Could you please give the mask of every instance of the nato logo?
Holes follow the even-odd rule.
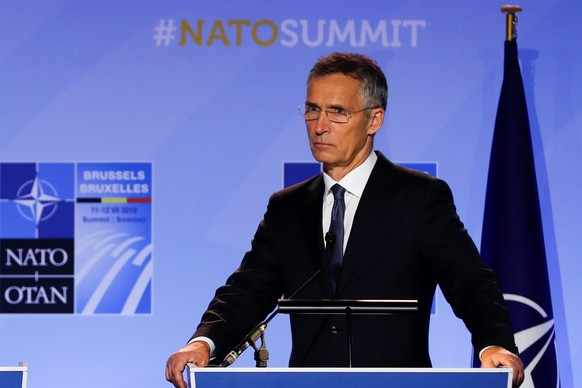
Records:
[[[73,313],[74,307],[74,165],[70,163],[1,163],[0,171],[0,313]]]
[[[525,366],[525,379],[522,386],[526,388],[534,388],[534,380],[537,385],[552,387],[560,387],[560,381],[558,369],[556,342],[554,323],[554,319],[551,315],[551,311],[547,311],[541,306],[533,300],[522,295],[512,294],[503,294],[509,308],[513,314],[517,314],[531,323],[526,327],[514,327],[516,331],[515,335],[516,343],[520,352],[520,356]]]
[[[74,163],[1,163],[0,170],[0,238],[74,238]]]
[[[151,313],[153,267],[151,233],[152,163],[106,162],[76,163],[0,163],[0,313],[72,314],[76,313],[85,315],[106,314],[134,315]]]

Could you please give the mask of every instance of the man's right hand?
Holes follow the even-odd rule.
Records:
[[[208,344],[202,341],[195,341],[182,348],[170,356],[166,364],[166,380],[173,384],[177,388],[186,388],[187,385],[183,378],[183,373],[187,363],[192,363],[199,367],[204,367],[209,364],[210,350]]]

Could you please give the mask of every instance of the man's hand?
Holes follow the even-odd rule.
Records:
[[[500,346],[491,346],[483,351],[481,357],[482,367],[487,368],[495,368],[501,366],[508,367],[513,369],[513,383],[516,388],[523,382],[525,376],[523,364],[520,358],[513,353]]]
[[[187,363],[193,363],[200,368],[209,365],[210,351],[209,345],[202,341],[196,341],[189,344],[171,355],[166,364],[166,380],[173,384],[177,388],[186,388],[187,385],[183,378],[183,372]]]

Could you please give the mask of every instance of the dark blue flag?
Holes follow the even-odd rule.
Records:
[[[481,249],[484,261],[489,264],[498,275],[510,312],[510,316],[526,374],[522,387],[559,387],[560,383],[557,363],[553,314],[548,276],[543,232],[531,136],[525,94],[518,59],[517,44],[515,40],[505,41],[504,76],[495,124],[488,177]]]

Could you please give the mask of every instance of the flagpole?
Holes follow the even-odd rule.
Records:
[[[522,7],[518,5],[502,5],[501,8],[501,12],[506,14],[506,41],[514,41],[517,37],[517,18],[516,13],[520,12],[522,11]]]
[[[520,356],[525,366],[525,382],[523,387],[552,387],[557,388],[561,386],[556,344],[556,337],[541,213],[527,105],[519,63],[517,43],[517,13],[521,11],[521,6],[501,6],[501,11],[506,14],[507,24],[506,38],[504,44],[504,57],[503,78],[495,121],[487,184],[481,244],[481,254],[484,260],[496,273],[502,288]],[[479,360],[475,360],[473,365],[478,365]]]

